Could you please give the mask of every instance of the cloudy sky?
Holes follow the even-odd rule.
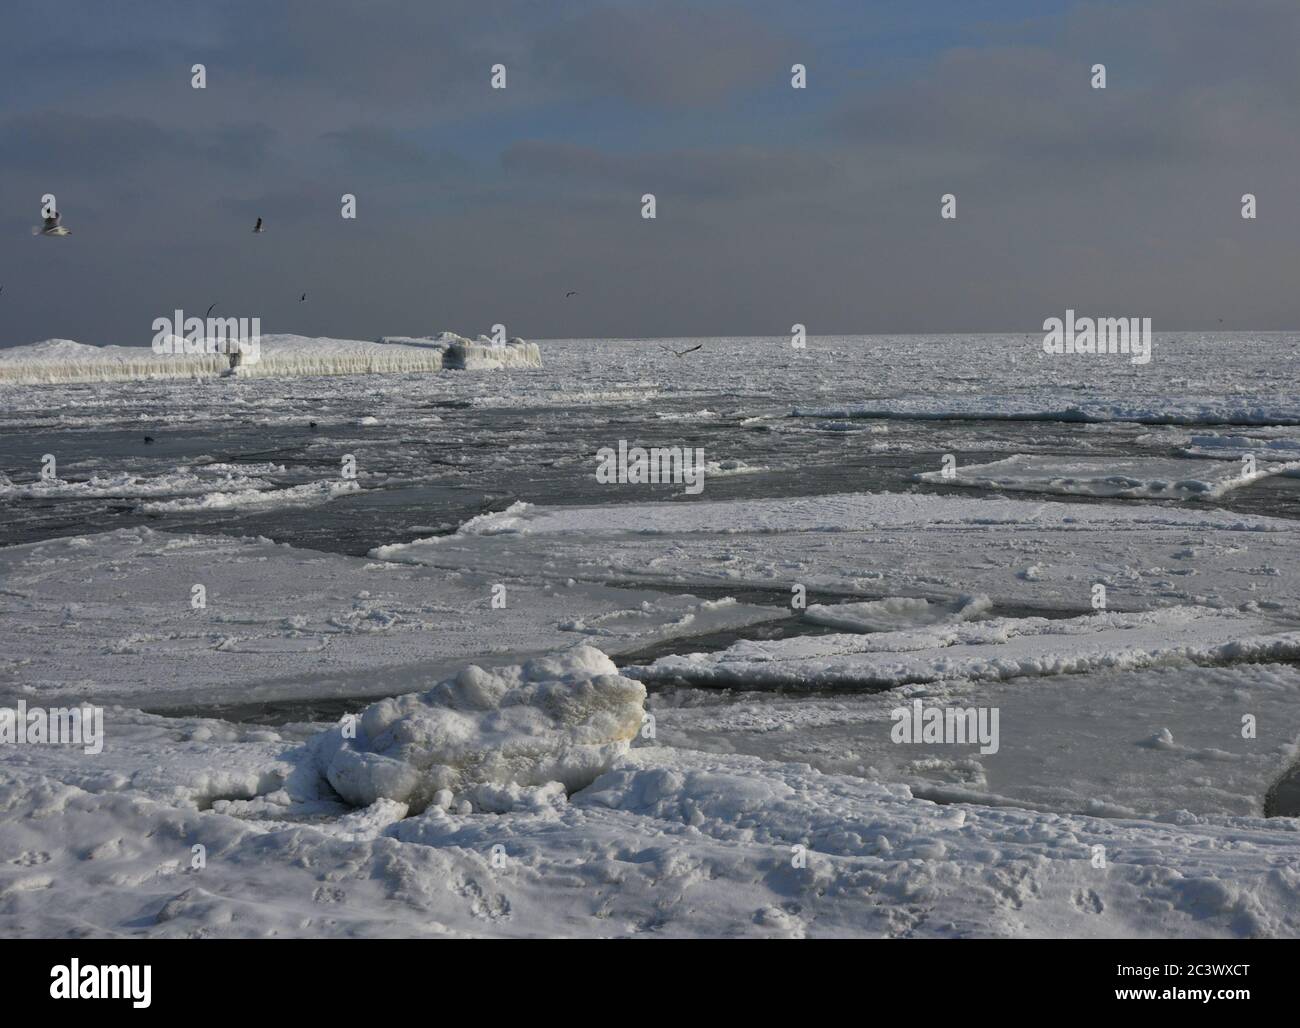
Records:
[[[1155,328],[1300,329],[1300,120],[1300,5],[1293,0],[1133,0],[1116,4],[1037,0],[665,2],[159,0],[5,0],[0,30],[0,346],[60,336],[93,343],[148,344],[153,319],[173,311],[262,317],[262,331],[372,338],[379,334],[480,333],[498,321],[522,337],[781,334],[800,321],[813,333],[1032,331],[1067,307],[1103,316],[1152,316]],[[34,238],[42,193],[55,193],[70,238]],[[1240,218],[1244,192],[1258,195],[1258,220]],[[940,219],[940,196],[958,196],[957,220]],[[341,194],[357,195],[357,220],[340,218]],[[789,87],[794,62],[808,66],[808,89]],[[1106,64],[1108,89],[1090,89],[1092,64]],[[490,89],[490,66],[507,65],[507,89]],[[657,194],[657,220],[639,216],[644,192]],[[191,65],[207,65],[207,89],[191,89]]]

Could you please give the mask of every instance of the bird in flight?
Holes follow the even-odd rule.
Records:
[[[55,211],[52,216],[44,218],[43,225],[32,229],[33,235],[40,235],[58,237],[70,235],[70,230],[61,225],[61,214]]]
[[[263,223],[263,219],[260,217],[258,217],[255,226],[253,230],[254,233],[264,233]]]
[[[573,297],[571,296],[577,295],[577,291],[575,290],[566,292],[565,298]]]
[[[693,347],[680,351],[676,351],[666,346],[660,344],[660,348],[678,357],[682,357],[686,354],[700,350],[704,344],[702,343]]]
[[[209,306],[205,315],[205,319],[211,316],[212,311],[216,306],[215,302]]]
[[[300,297],[299,302],[305,302],[306,298],[307,298],[307,294],[304,292]]]

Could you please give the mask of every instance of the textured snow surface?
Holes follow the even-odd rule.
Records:
[[[8,936],[79,933],[174,937],[358,936],[737,935],[785,937],[854,935],[1289,936],[1300,932],[1300,834],[1293,820],[1171,812],[1154,819],[1108,818],[962,803],[939,805],[914,798],[910,787],[815,771],[806,764],[664,746],[635,747],[588,787],[566,799],[562,788],[499,788],[497,812],[450,813],[435,803],[413,817],[405,804],[385,799],[356,810],[341,805],[317,770],[301,726],[272,731],[114,710],[108,747],[95,768],[51,749],[31,749],[0,770],[0,929]],[[192,867],[195,845],[204,846],[206,866]],[[1095,846],[1104,846],[1105,868],[1094,867]]]

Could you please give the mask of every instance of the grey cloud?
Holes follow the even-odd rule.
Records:
[[[560,28],[542,36],[535,50],[536,59],[547,77],[575,84],[598,95],[612,95],[647,107],[680,108],[717,105],[740,90],[749,88],[766,78],[778,82],[787,67],[781,38],[747,13],[743,7],[707,6],[672,3],[633,7],[602,6],[574,17]]]
[[[548,141],[524,141],[512,145],[502,155],[502,166],[508,171],[533,178],[557,178],[577,187],[608,186],[637,194],[660,191],[697,198],[741,198],[755,194],[810,190],[824,184],[833,171],[823,155],[792,149],[779,150],[748,146],[725,147],[655,153],[619,154],[571,144]]]

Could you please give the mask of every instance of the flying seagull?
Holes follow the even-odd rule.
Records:
[[[565,298],[573,297],[571,296],[577,295],[577,290],[571,291],[566,292]]]
[[[686,354],[700,350],[704,344],[702,343],[682,351],[676,351],[666,346],[660,344],[660,348],[678,357],[682,357]]]
[[[256,224],[253,230],[254,233],[260,233],[264,232],[263,223],[263,219],[258,216]]]
[[[52,216],[44,219],[43,225],[32,229],[33,235],[40,235],[58,237],[70,235],[70,230],[61,225],[61,213],[55,212]]]
[[[301,294],[299,302],[305,302],[306,298],[307,298],[307,294],[304,292],[305,293]]]

